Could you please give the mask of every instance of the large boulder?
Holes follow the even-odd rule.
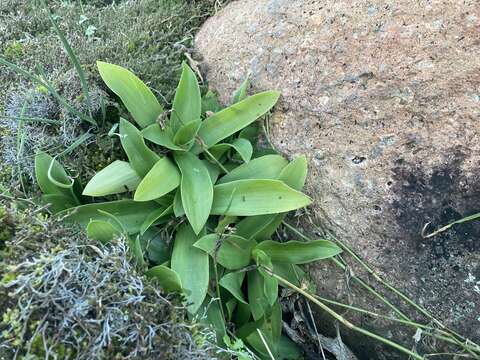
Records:
[[[430,222],[427,231],[480,210],[480,8],[477,1],[421,1],[269,0],[246,0],[232,3],[206,22],[196,37],[196,48],[203,58],[209,85],[220,93],[226,102],[249,71],[254,91],[277,88],[282,94],[281,102],[270,121],[271,140],[278,150],[290,156],[302,153],[308,155],[310,167],[307,191],[315,200],[313,210],[316,224],[346,242],[372,266],[375,271],[447,324],[475,340],[480,340],[480,226],[478,222],[468,222],[428,239],[421,238],[422,228]],[[313,267],[311,273],[323,294],[344,298],[347,287],[342,273],[319,265]],[[363,325],[389,335],[393,328],[369,318],[361,318]],[[354,291],[353,298],[364,305],[370,303]],[[415,330],[400,334],[410,341]],[[362,344],[350,342],[362,355]]]

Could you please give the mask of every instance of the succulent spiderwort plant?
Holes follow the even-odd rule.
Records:
[[[287,212],[305,207],[311,203],[310,198],[301,192],[307,175],[306,157],[298,157],[290,162],[273,151],[263,153],[254,147],[258,129],[258,119],[270,111],[280,97],[277,91],[267,91],[247,97],[248,79],[237,91],[230,106],[222,109],[213,93],[207,92],[203,97],[195,74],[185,63],[170,111],[165,111],[149,88],[130,71],[112,64],[97,62],[99,72],[106,85],[119,97],[133,120],[119,119],[119,137],[128,161],[116,160],[95,175],[84,188],[71,179],[59,163],[43,152],[36,156],[37,179],[46,201],[53,204],[52,210],[66,216],[70,220],[84,225],[90,238],[106,242],[121,233],[129,239],[132,251],[148,276],[157,278],[164,290],[183,293],[191,315],[204,318],[216,328],[219,343],[229,343],[227,330],[231,330],[261,358],[298,358],[299,350],[282,332],[282,313],[278,297],[278,282],[272,272],[298,285],[303,273],[298,265],[337,255],[342,250],[327,240],[275,242],[271,239]],[[98,202],[97,199],[114,194],[125,194],[120,200]]]

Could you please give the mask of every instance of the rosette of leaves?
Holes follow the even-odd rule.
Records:
[[[307,173],[307,161],[303,155],[290,162],[277,153],[256,150],[253,145],[258,131],[258,121],[277,103],[279,92],[267,91],[247,97],[248,79],[237,91],[230,106],[222,109],[213,93],[207,92],[203,97],[195,73],[185,63],[171,109],[165,112],[149,88],[130,71],[112,64],[97,62],[99,72],[106,85],[118,96],[130,114],[132,120],[119,118],[119,138],[129,161],[115,161],[96,174],[84,188],[68,175],[55,159],[44,153],[36,156],[36,175],[45,200],[52,204],[52,209],[67,219],[84,225],[90,238],[106,242],[121,233],[129,238],[132,251],[148,276],[156,277],[164,290],[183,293],[191,315],[203,318],[215,327],[219,343],[228,346],[230,342],[228,334],[234,334],[261,358],[296,359],[300,354],[294,343],[282,334],[282,312],[278,297],[278,280],[272,273],[298,285],[303,273],[298,265],[334,256],[341,251],[337,246],[327,240],[275,242],[271,239],[287,212],[310,205],[311,199],[301,192]],[[111,194],[124,194],[123,199],[112,201],[98,201]]]

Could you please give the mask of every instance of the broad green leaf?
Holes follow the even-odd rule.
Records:
[[[269,274],[264,268],[264,267],[268,269],[273,270],[273,266],[272,262],[270,258],[266,253],[256,248],[252,251],[252,255],[256,262],[258,266],[258,272],[263,276],[264,280],[264,293],[271,307],[276,301],[278,297],[278,280]]]
[[[200,119],[201,115],[201,95],[197,79],[195,74],[185,62],[182,65],[182,74],[174,97],[169,125],[175,133],[184,125],[194,120]]]
[[[260,131],[260,129],[259,122],[254,122],[240,131],[239,134],[239,138],[243,138],[249,140],[250,142],[255,144],[257,142]]]
[[[165,291],[170,292],[182,292],[182,283],[179,275],[173,270],[163,265],[158,265],[151,268],[145,273],[147,277],[153,278],[157,279],[160,285]]]
[[[248,140],[242,138],[238,138],[231,143],[221,143],[214,146],[210,148],[210,152],[216,159],[220,159],[221,156],[231,148],[235,150],[243,161],[247,164],[250,160],[253,152],[253,148],[251,144]]]
[[[115,94],[119,96],[123,103],[137,123],[143,128],[154,123],[158,117],[164,110],[152,92],[141,80],[128,70],[119,66],[103,62],[98,61],[97,66],[104,82]]]
[[[137,265],[143,268],[145,265],[144,253],[141,244],[139,235],[132,237],[128,236],[129,244],[129,249],[133,256],[136,261]]]
[[[246,217],[237,224],[237,234],[246,238],[251,238],[259,240],[265,240],[270,238],[274,233],[285,217],[285,213],[272,215],[273,214],[248,217]],[[307,162],[305,156],[299,156],[283,168],[280,173],[278,179],[282,181],[293,189],[300,191],[303,187],[305,183],[307,172]]]
[[[217,343],[221,345],[223,341],[223,338],[226,334],[226,327],[222,312],[220,308],[220,304],[218,300],[214,300],[209,296],[207,296],[198,313],[201,317],[206,313],[206,319],[203,321],[209,326],[213,326],[215,330]]]
[[[244,218],[236,224],[236,234],[245,238],[250,239],[265,240],[270,238],[270,237],[275,231],[279,224],[276,220],[279,219],[281,224],[284,216],[278,216],[284,214],[266,214],[268,215],[249,216]],[[273,229],[273,232],[269,231]],[[264,235],[268,233],[270,235]]]
[[[189,304],[187,308],[190,313],[195,314],[204,300],[207,293],[209,280],[209,263],[208,254],[192,245],[198,240],[193,230],[188,224],[183,224],[177,231],[174,243],[171,261],[171,267],[179,276],[186,293],[186,298]]]
[[[175,153],[174,157],[182,175],[181,182],[181,196],[183,208],[188,219],[195,233],[199,234],[206,222],[210,214],[213,198],[213,187],[209,172],[201,160],[196,156],[191,153]]]
[[[296,158],[283,168],[278,177],[278,181],[279,179],[292,188],[296,190],[301,191],[305,184],[308,168],[306,157],[303,155]]]
[[[186,214],[185,213],[182,203],[181,190],[181,188],[178,188],[175,194],[174,198],[173,209],[175,217],[180,217]]]
[[[275,241],[267,240],[258,244],[255,249],[263,251],[266,254],[275,262],[294,264],[303,264],[318,260],[332,257],[342,252],[342,250],[336,245],[330,241],[326,240],[316,240],[307,242],[293,241],[282,243]]]
[[[227,310],[227,315],[228,321],[231,321],[233,314],[238,303],[237,299],[233,298],[230,298],[225,304],[225,306]]]
[[[255,321],[259,320],[263,317],[270,307],[267,299],[264,292],[264,279],[262,275],[257,271],[251,271],[247,273],[248,289],[248,300],[253,318]]]
[[[169,158],[165,157],[157,161],[155,165],[150,170],[141,181],[138,186],[134,195],[134,201],[147,201],[159,198],[178,187],[180,183],[181,177],[177,167]]]
[[[88,224],[86,228],[87,235],[89,239],[97,240],[103,243],[107,243],[120,234],[120,231],[113,225],[109,222],[102,220],[91,220]]]
[[[255,246],[256,242],[245,239],[235,235],[226,236],[220,239],[219,234],[208,234],[199,239],[194,245],[196,247],[215,257],[218,263],[227,269],[232,270],[240,269],[249,265],[251,258],[251,251]]]
[[[140,233],[143,235],[148,229],[160,219],[169,215],[173,212],[173,205],[171,205],[166,208],[160,208],[150,213],[142,224],[140,229]]]
[[[68,196],[61,194],[47,194],[42,196],[40,201],[44,204],[50,204],[49,209],[54,214],[70,208],[72,208],[78,205],[77,201],[70,196]]]
[[[130,165],[137,173],[140,177],[144,177],[157,162],[161,158],[146,146],[142,135],[136,127],[128,121],[124,119],[120,119],[120,137],[122,146],[129,160]]]
[[[68,175],[62,165],[52,157],[44,152],[38,152],[35,157],[35,172],[37,183],[44,195],[56,194],[63,195],[74,200],[72,190],[73,185],[72,180]],[[58,183],[65,185],[58,186]],[[48,176],[50,171],[50,177]],[[54,180],[52,183],[52,177]]]
[[[250,321],[251,314],[250,305],[239,302],[237,306],[237,308],[234,315],[234,322],[237,327],[237,328],[241,327]]]
[[[116,201],[99,203],[95,203],[83,205],[61,212],[59,215],[67,215],[67,220],[76,222],[86,227],[92,219],[109,221],[112,217],[102,212],[105,212],[115,216],[125,229],[127,233],[132,234],[138,233],[145,219],[149,214],[158,209],[158,205],[154,202],[136,202],[132,200],[120,200]]]
[[[302,356],[302,352],[296,344],[286,336],[285,335],[281,335],[278,341],[277,346],[277,351],[279,355],[280,353],[280,359],[278,360],[297,360],[301,358]]]
[[[218,184],[221,184],[237,180],[254,179],[277,179],[282,170],[288,163],[286,159],[279,155],[268,155],[253,159],[247,164],[242,164],[218,180]]]
[[[239,301],[247,304],[242,291],[241,287],[245,276],[245,272],[230,272],[222,277],[218,284],[227,290]]]
[[[282,182],[277,180],[257,180],[242,180],[234,181],[214,186],[214,198],[210,214],[219,215],[250,216],[285,212],[297,209],[308,205],[312,202],[309,197],[289,187]]]
[[[146,139],[158,145],[162,146],[171,150],[180,151],[185,151],[185,149],[175,144],[173,141],[174,136],[170,128],[162,129],[158,123],[155,123],[142,130],[142,136]]]
[[[249,88],[250,83],[249,79],[249,75],[248,73],[245,79],[242,83],[239,89],[235,92],[232,100],[232,104],[238,103],[240,101],[244,100],[247,96],[248,86]]]
[[[267,91],[249,97],[240,102],[233,105],[209,117],[203,122],[199,131],[199,135],[207,149],[222,140],[244,128],[269,111],[276,103],[281,93],[274,91]],[[202,152],[202,147],[196,144],[193,151],[197,153]]]
[[[162,230],[158,229],[148,229],[145,233],[140,235],[140,239],[142,247],[151,263],[156,264],[164,264],[170,260],[170,255],[169,245]]]
[[[220,173],[220,169],[219,169],[218,165],[212,163],[206,160],[201,160],[209,172],[212,183],[213,184],[215,184],[217,180]]]
[[[83,195],[94,196],[103,196],[135,190],[140,182],[142,180],[128,162],[117,160],[100,171],[90,180],[83,191]]]
[[[189,122],[181,126],[173,138],[173,142],[177,145],[188,149],[192,146],[201,124],[201,119],[197,119]]]
[[[208,92],[203,96],[202,101],[202,114],[206,114],[208,112],[215,113],[221,110],[222,108],[221,104],[219,103],[218,98],[216,94],[210,90],[208,90]]]
[[[278,275],[285,279],[291,283],[297,286],[301,286],[301,282],[305,276],[305,272],[298,266],[294,264],[282,263],[276,262],[272,262],[273,266],[273,272]]]

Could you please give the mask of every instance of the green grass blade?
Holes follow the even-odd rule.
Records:
[[[69,43],[64,35],[56,23],[49,9],[43,0],[43,4],[47,11],[49,19],[62,43],[65,51],[73,64],[80,79],[83,94],[84,94],[90,118],[93,118],[91,108],[91,102],[89,92],[88,85],[85,74],[78,59]]]

